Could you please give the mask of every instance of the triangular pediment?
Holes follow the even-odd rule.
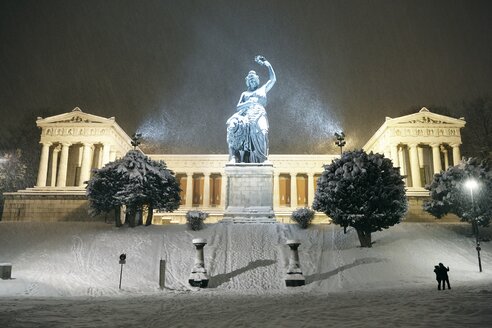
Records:
[[[419,112],[412,114],[392,119],[391,118],[387,118],[385,123],[389,126],[400,125],[435,125],[458,126],[462,127],[465,125],[465,121],[462,118],[458,119],[451,117],[431,112],[426,108],[424,106]]]
[[[386,117],[384,122],[376,132],[363,147],[364,150],[374,150],[379,143],[380,140],[384,139],[388,131],[392,137],[399,136],[399,134],[393,132],[405,130],[415,131],[418,137],[419,135],[419,130],[423,131],[427,131],[435,129],[440,130],[441,128],[445,128],[445,130],[453,130],[454,136],[459,136],[459,132],[456,132],[456,129],[460,129],[465,126],[466,122],[463,118],[456,118],[434,113],[423,107],[419,112],[395,118]]]
[[[114,117],[108,118],[101,117],[96,115],[85,113],[78,107],[76,107],[70,112],[57,115],[45,118],[38,118],[37,123],[45,125],[46,124],[72,123],[76,124],[79,123],[106,124],[114,122]]]

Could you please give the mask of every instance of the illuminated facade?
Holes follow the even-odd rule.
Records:
[[[36,187],[5,195],[4,220],[25,220],[48,221],[87,220],[87,204],[84,181],[90,179],[91,169],[98,168],[122,156],[132,148],[130,137],[119,127],[114,118],[105,118],[85,113],[77,107],[71,112],[46,118],[38,118],[37,124],[41,129],[41,154]],[[406,178],[407,196],[417,199],[428,195],[423,186],[431,180],[434,173],[455,164],[460,160],[461,130],[465,124],[464,118],[457,119],[433,113],[424,108],[417,113],[397,118],[388,118],[364,146],[364,150],[381,153],[392,160]],[[225,166],[229,155],[207,155],[148,154],[152,159],[165,161],[168,167],[174,171],[181,187],[181,208],[173,213],[155,213],[155,223],[184,223],[184,214],[191,209],[202,209],[210,214],[210,221],[217,221],[222,218],[225,208],[226,187]],[[317,178],[322,173],[324,164],[328,164],[340,155],[281,155],[269,154],[269,160],[274,167],[273,207],[277,221],[288,222],[290,214],[296,208],[310,206],[314,198]],[[329,220],[323,215],[317,214],[316,222]],[[417,203],[416,210],[422,212]]]
[[[446,169],[450,166],[456,165],[461,159],[460,147],[461,143],[461,130],[465,125],[464,117],[457,119],[433,113],[424,107],[417,113],[395,118],[387,117],[384,123],[370,139],[363,148],[367,152],[371,151],[383,154],[387,157],[392,159],[394,166],[400,167],[401,174],[406,176],[407,195],[415,195],[428,194],[422,187],[431,182],[434,174]]]
[[[227,180],[225,176],[225,165],[228,161],[228,155],[148,155],[155,160],[164,160],[169,168],[174,171],[182,189],[181,196],[182,200],[180,209],[176,213],[166,214],[156,213],[157,217],[161,216],[166,220],[171,220],[177,222],[183,222],[184,213],[193,208],[199,208],[209,213],[212,218],[220,219],[225,209],[226,186]],[[324,164],[329,164],[338,155],[269,155],[269,159],[272,163],[274,168],[274,186],[273,191],[274,209],[277,220],[287,220],[293,210],[299,207],[309,207],[314,199],[317,178],[322,173]]]
[[[55,188],[77,187],[81,188],[85,187],[84,181],[89,180],[92,169],[101,167],[105,164],[120,157],[132,148],[130,144],[131,139],[119,126],[113,117],[109,119],[85,113],[77,107],[71,112],[46,118],[37,118],[37,126],[41,128],[41,136],[40,143],[42,148],[36,187],[51,190]]]

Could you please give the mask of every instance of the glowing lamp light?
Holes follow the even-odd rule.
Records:
[[[475,207],[474,201],[473,194],[474,189],[478,188],[478,184],[476,180],[472,179],[467,179],[464,184],[466,188],[470,190],[470,191],[472,210],[473,211]],[[477,255],[478,257],[479,271],[482,272],[482,267],[481,263],[480,250],[481,250],[479,237],[478,226],[478,222],[474,222],[475,227],[476,245]],[[475,220],[477,220],[476,217]]]
[[[471,191],[472,191],[478,187],[478,184],[476,180],[473,179],[469,179],[465,181],[465,187]]]

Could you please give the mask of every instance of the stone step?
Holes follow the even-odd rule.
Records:
[[[222,223],[234,223],[253,224],[261,224],[266,223],[271,224],[276,222],[275,218],[263,217],[225,217],[219,222]]]

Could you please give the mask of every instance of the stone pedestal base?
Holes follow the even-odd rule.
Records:
[[[305,285],[305,279],[302,273],[295,273],[289,274],[288,272],[285,277],[285,282],[287,287],[296,287]]]
[[[227,178],[226,205],[223,222],[242,223],[275,223],[275,215],[273,209],[273,165],[269,163],[268,164],[246,163],[238,163],[236,164],[227,164],[225,168],[225,173]]]
[[[92,218],[88,213],[89,207],[89,203],[85,194],[85,189],[73,187],[73,188],[56,189],[50,190],[48,186],[47,188],[31,188],[11,193],[4,193],[5,200],[2,221],[20,221],[43,222],[86,221],[95,221],[104,222],[106,217],[114,223],[114,213],[108,214],[102,214]]]
[[[0,278],[5,280],[7,279],[11,279],[12,264],[8,263],[0,263]]]
[[[194,272],[196,273],[192,273],[189,278],[189,284],[194,287],[205,288],[209,287],[208,286],[209,278],[207,274],[206,273],[202,273]]]

